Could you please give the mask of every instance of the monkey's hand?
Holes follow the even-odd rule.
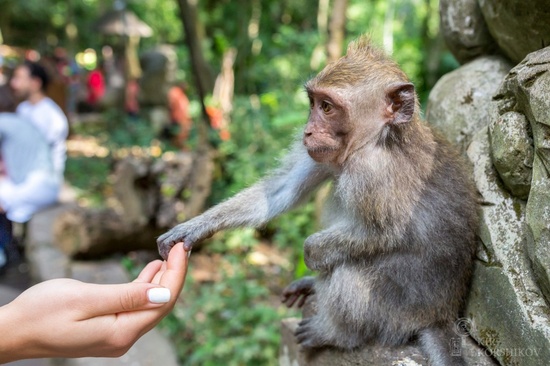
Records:
[[[212,235],[212,233],[208,233],[205,229],[206,225],[201,224],[204,220],[196,220],[196,218],[176,226],[162,235],[157,239],[157,243],[160,255],[165,259],[167,258],[171,248],[178,242],[183,242],[185,251],[189,252],[195,244]]]
[[[332,263],[331,258],[333,253],[327,251],[324,247],[324,242],[327,241],[324,234],[321,232],[310,235],[305,241],[304,246],[304,260],[307,267],[312,270],[317,271],[327,271],[331,268],[334,263]]]
[[[300,279],[293,282],[284,289],[282,295],[282,301],[286,306],[290,308],[297,302],[297,307],[300,308],[303,306],[306,300],[310,295],[314,293],[314,284],[315,280],[314,277],[309,276]]]

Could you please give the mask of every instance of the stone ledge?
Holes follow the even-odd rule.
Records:
[[[385,347],[374,345],[368,346],[360,350],[352,352],[347,352],[331,349],[323,349],[314,354],[307,354],[301,351],[295,340],[294,333],[301,319],[295,318],[282,319],[281,326],[281,343],[279,361],[279,366],[354,366],[358,365],[373,366],[387,365],[396,366],[428,366],[428,362],[417,345],[411,344],[398,347]],[[468,366],[498,366],[486,353],[484,349],[480,347],[469,337],[461,337],[462,343],[462,352]]]

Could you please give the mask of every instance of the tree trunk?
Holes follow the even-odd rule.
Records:
[[[97,209],[93,210],[80,207],[76,207],[58,216],[54,224],[54,235],[56,247],[66,254],[72,257],[85,258],[96,257],[117,252],[125,252],[140,249],[156,250],[155,238],[160,235],[163,231],[150,225],[139,226],[130,221],[126,220],[124,216],[111,209]]]
[[[247,85],[246,80],[248,68],[249,57],[251,45],[247,35],[248,21],[250,10],[249,0],[244,2],[242,2],[242,9],[237,15],[239,24],[237,34],[235,40],[235,45],[237,49],[235,64],[235,78],[236,92],[242,94],[254,93],[250,85]]]
[[[156,160],[146,157],[129,156],[117,161],[112,175],[114,197],[109,198],[109,207],[101,209],[76,206],[60,215],[54,223],[55,244],[60,250],[72,257],[93,257],[118,252],[125,252],[138,249],[156,250],[155,239],[168,228],[201,213],[205,202],[210,193],[213,166],[211,152],[205,153],[200,149],[193,153],[182,152],[166,158]]]
[[[202,210],[206,198],[210,193],[210,189],[213,176],[213,153],[208,138],[208,131],[210,124],[205,102],[206,95],[213,92],[214,84],[214,80],[213,75],[205,60],[201,49],[199,37],[197,31],[197,10],[194,2],[189,0],[178,0],[180,11],[180,15],[184,30],[186,43],[190,53],[193,72],[202,109],[203,123],[197,125],[199,138],[198,145],[194,153],[193,166],[193,173],[190,182],[190,189],[192,193],[187,203],[189,207],[188,213],[196,215]]]
[[[206,96],[213,91],[214,84],[214,80],[212,72],[205,60],[202,52],[200,39],[197,30],[197,20],[198,16],[196,6],[194,2],[189,0],[178,0],[180,12],[180,16],[184,30],[185,40],[190,53],[192,68],[196,86],[199,97],[201,103],[204,122],[208,123],[208,115],[206,111],[205,100]]]
[[[346,18],[346,13],[348,1],[346,0],[334,0],[332,15],[329,26],[329,38],[327,46],[328,61],[329,63],[338,59],[341,55],[345,32]]]
[[[317,17],[317,25],[319,36],[319,42],[313,51],[312,56],[310,62],[310,66],[312,70],[316,70],[320,67],[322,62],[325,58],[325,52],[327,44],[326,37],[327,39],[327,28],[328,20],[329,4],[329,0],[319,0],[318,10]]]

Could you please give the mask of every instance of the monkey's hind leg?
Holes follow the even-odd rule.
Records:
[[[359,348],[372,339],[372,324],[369,314],[369,298],[370,288],[369,281],[353,266],[340,266],[330,273],[321,273],[316,279],[315,285],[316,297],[316,314],[301,321],[295,334],[300,345],[305,348],[315,348],[329,346],[349,350]]]
[[[421,347],[428,358],[431,366],[466,366],[466,363],[462,356],[461,341],[461,337],[452,331],[451,326],[443,328],[437,327],[425,328],[419,332],[419,339]]]
[[[333,347],[350,350],[354,349],[366,344],[365,337],[349,328],[346,332],[338,323],[331,320],[328,314],[319,309],[317,314],[311,317],[303,319],[300,323],[295,333],[296,338],[299,344],[305,349],[310,349],[324,347]]]

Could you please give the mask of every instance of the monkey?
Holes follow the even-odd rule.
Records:
[[[175,243],[183,241],[186,249],[223,229],[246,226],[260,227],[276,216],[301,204],[324,182],[332,181],[332,191],[324,210],[323,229],[306,238],[304,245],[304,259],[308,268],[319,273],[316,277],[308,277],[291,283],[283,292],[283,301],[287,306],[302,305],[310,295],[316,294],[317,313],[301,321],[295,334],[303,350],[331,347],[351,351],[373,342],[388,346],[400,345],[416,338],[432,365],[464,365],[464,359],[451,353],[451,342],[458,337],[453,334],[453,323],[457,318],[468,292],[476,244],[478,218],[475,187],[469,177],[462,157],[445,138],[422,120],[415,87],[395,62],[371,42],[368,36],[362,36],[349,44],[346,55],[328,65],[305,85],[310,104],[309,116],[301,137],[296,140],[278,168],[256,183],[194,218],[176,226],[158,238],[159,251],[164,258]]]

